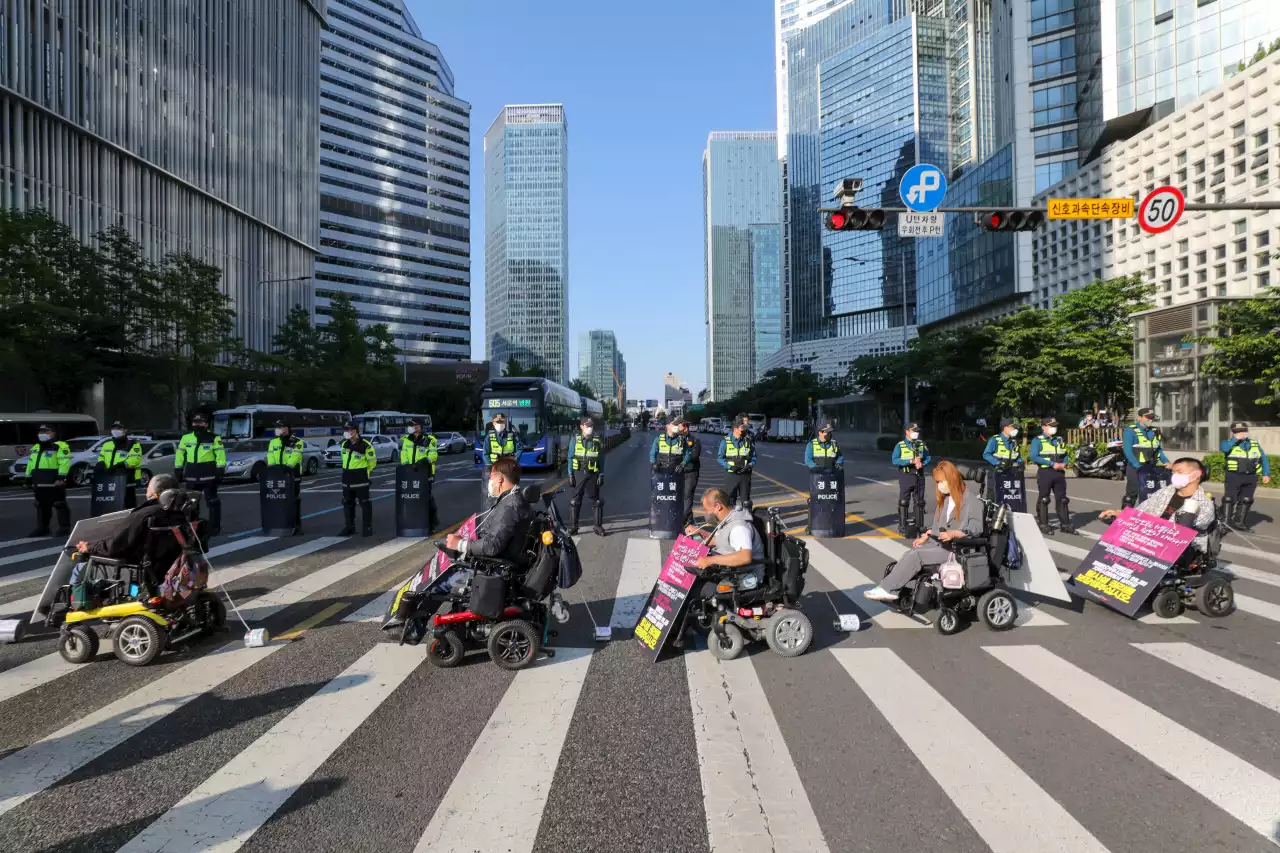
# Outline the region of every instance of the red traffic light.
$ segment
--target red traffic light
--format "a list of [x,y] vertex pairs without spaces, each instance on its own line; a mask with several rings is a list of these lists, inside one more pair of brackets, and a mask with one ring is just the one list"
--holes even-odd
[[842,212],[832,212],[829,216],[829,227],[833,230],[843,230],[846,226],[849,220],[848,214]]
[[1000,209],[977,213],[974,218],[978,227],[987,232],[1014,232],[1033,231],[1042,225],[1045,219],[1043,211],[1023,208],[1022,209],[1012,208],[1010,209]]
[[879,209],[865,209],[854,207],[843,207],[838,210],[826,211],[824,220],[826,229],[833,231],[879,230],[884,226],[885,212]]
[[1003,226],[1005,219],[1002,213],[991,213],[988,220],[989,228],[992,230],[998,230]]

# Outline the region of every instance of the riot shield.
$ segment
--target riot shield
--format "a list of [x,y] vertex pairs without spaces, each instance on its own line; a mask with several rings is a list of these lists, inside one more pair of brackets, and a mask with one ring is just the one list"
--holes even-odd
[[283,465],[272,465],[266,467],[260,478],[260,505],[263,533],[269,536],[290,536],[298,522],[295,495],[296,472],[291,467]]
[[684,510],[683,501],[684,475],[672,472],[664,471],[653,474],[649,526],[649,534],[651,539],[675,539],[682,530]]
[[125,501],[129,475],[125,473],[112,473],[104,470],[93,475],[90,487],[91,488],[89,514],[92,519],[126,509]]
[[395,499],[396,535],[400,537],[427,537],[430,533],[430,514],[429,510],[432,486],[429,466],[402,464],[396,467]]
[[809,500],[810,520],[810,534],[818,538],[842,538],[846,533],[845,488],[843,471],[831,468],[815,472],[810,472],[810,496]]

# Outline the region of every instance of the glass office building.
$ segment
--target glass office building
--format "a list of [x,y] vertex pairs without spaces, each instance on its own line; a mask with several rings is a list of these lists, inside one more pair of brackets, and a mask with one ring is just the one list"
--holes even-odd
[[323,34],[320,74],[321,235],[315,274],[317,323],[326,323],[333,297],[350,297],[362,325],[386,323],[405,362],[464,361],[470,358],[471,301],[470,297],[469,186],[470,105],[454,97],[454,77],[438,47],[426,41],[401,0],[329,0],[328,25]]
[[596,393],[598,400],[617,400],[625,369],[614,332],[607,330],[592,330],[579,335],[579,378],[585,381]]
[[568,369],[568,337],[567,126],[563,105],[555,104],[505,106],[485,135],[485,294],[486,355],[492,376],[500,376],[510,359],[518,359],[522,365],[541,367],[553,381],[566,382]]
[[705,253],[705,302],[707,333],[707,372],[710,400],[725,400],[754,382],[756,345],[754,315],[754,235],[762,239],[759,253],[762,272],[770,270],[766,255],[774,241],[768,228],[761,232],[758,226],[777,226],[780,204],[776,134],[772,131],[712,132],[703,155]]
[[754,224],[749,227],[749,246],[751,254],[752,309],[754,341],[754,374],[756,379],[762,378],[764,361],[782,346],[782,315],[781,224]]

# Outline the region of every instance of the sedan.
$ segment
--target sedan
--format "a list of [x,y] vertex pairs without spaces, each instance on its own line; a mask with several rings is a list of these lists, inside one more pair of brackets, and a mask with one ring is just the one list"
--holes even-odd
[[[227,462],[223,481],[245,480],[257,482],[267,467],[266,456],[271,438],[237,440],[226,447],[226,458]],[[314,475],[321,466],[324,453],[318,446],[309,441],[304,441],[303,460],[302,466],[304,475]]]
[[437,441],[438,454],[464,453],[471,446],[470,442],[458,432],[441,432],[433,434]]
[[[385,435],[376,434],[360,436],[374,446],[377,464],[393,463],[398,460],[399,440]],[[327,448],[324,452],[324,464],[329,467],[337,467],[341,465],[341,443],[335,443]]]

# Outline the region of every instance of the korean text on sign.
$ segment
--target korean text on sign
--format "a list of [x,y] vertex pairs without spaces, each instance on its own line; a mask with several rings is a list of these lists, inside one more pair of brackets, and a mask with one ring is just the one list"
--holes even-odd
[[1134,202],[1133,198],[1062,198],[1064,199],[1048,199],[1048,219],[1089,219],[1134,218]]

